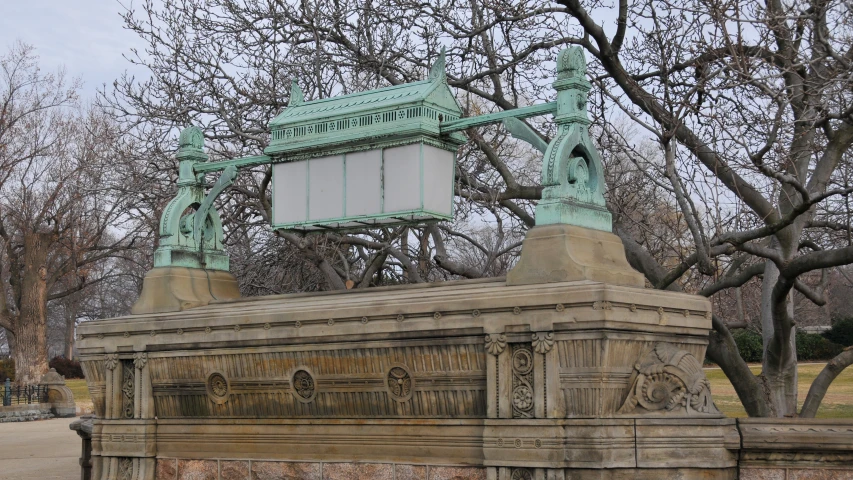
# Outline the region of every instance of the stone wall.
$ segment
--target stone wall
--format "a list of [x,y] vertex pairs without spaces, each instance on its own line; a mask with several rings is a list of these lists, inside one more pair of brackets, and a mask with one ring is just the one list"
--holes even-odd
[[738,424],[742,439],[742,445],[739,464],[740,478],[744,480],[846,480],[853,479],[853,419],[797,419],[753,418],[739,420]]
[[[92,479],[99,480],[212,479],[310,479],[387,478],[517,480],[691,479],[726,480],[781,469],[785,474],[811,468],[823,476],[829,460],[781,465],[779,458],[817,441],[808,439],[785,446],[767,443],[788,433],[762,438],[716,410],[702,366],[710,323],[710,303],[702,297],[583,281],[509,286],[498,280],[254,298],[220,303],[181,312],[133,316],[81,324],[78,347],[97,415],[92,427]],[[839,456],[831,475],[847,467]],[[853,439],[853,434],[839,430],[839,439]]]
[[51,403],[39,403],[37,404],[25,404],[6,406],[0,406],[0,423],[19,422],[41,420],[55,418],[51,411]]

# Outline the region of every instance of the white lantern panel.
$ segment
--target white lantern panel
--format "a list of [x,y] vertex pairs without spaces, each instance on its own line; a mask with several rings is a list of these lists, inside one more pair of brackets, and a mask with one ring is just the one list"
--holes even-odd
[[343,165],[343,155],[334,156],[311,159],[308,162],[308,216],[310,220],[330,219],[343,217],[344,170]]
[[420,178],[421,174],[421,144],[413,144],[404,146],[385,149],[383,153],[384,175],[384,202],[383,213],[415,210],[420,209],[422,205]]
[[346,216],[372,215],[381,213],[381,150],[376,149],[362,152],[348,153],[345,158],[346,178]]
[[454,153],[428,145],[423,144],[423,208],[427,211],[450,216],[452,212],[454,169]]
[[282,224],[306,221],[307,217],[308,198],[307,193],[307,162],[293,162],[291,163],[280,163],[273,165],[273,185],[274,193],[273,198],[274,224]]

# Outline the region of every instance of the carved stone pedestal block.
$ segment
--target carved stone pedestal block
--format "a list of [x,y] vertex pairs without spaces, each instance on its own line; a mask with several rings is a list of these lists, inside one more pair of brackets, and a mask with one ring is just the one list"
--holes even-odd
[[79,347],[97,412],[92,441],[95,479],[149,480],[160,478],[226,478],[387,478],[450,478],[464,471],[464,478],[520,479],[617,478],[658,474],[672,469],[685,477],[730,478],[736,468],[737,430],[714,407],[701,365],[710,326],[710,304],[701,297],[586,281],[508,286],[501,281],[466,281],[441,284],[220,301],[182,312],[140,315],[83,324]]

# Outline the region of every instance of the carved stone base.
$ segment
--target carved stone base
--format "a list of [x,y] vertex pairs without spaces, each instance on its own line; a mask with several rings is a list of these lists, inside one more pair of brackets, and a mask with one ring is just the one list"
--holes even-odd
[[156,267],[149,271],[145,276],[140,297],[131,309],[133,314],[176,312],[196,307],[208,305],[212,300],[229,300],[239,298],[240,294],[236,280],[230,272],[219,270],[210,270],[181,267]]
[[507,274],[506,285],[518,285],[588,280],[618,285],[641,287],[645,285],[644,277],[628,264],[621,239],[612,233],[564,224],[538,226],[530,230],[523,242],[521,257],[517,265]]

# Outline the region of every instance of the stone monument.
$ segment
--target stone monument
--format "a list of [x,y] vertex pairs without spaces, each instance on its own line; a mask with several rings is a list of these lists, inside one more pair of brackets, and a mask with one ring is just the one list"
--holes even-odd
[[[192,128],[181,135],[179,194],[163,215],[156,267],[148,276],[133,315],[81,324],[78,347],[97,416],[90,430],[93,479],[431,479],[538,480],[658,478],[737,479],[741,438],[734,419],[725,418],[714,405],[702,366],[711,325],[711,305],[704,297],[644,288],[644,278],[628,265],[620,239],[610,232],[610,215],[604,204],[602,164],[587,131],[585,62],[579,47],[561,51],[557,63],[557,102],[473,118],[460,118],[443,73],[443,55],[425,82],[307,103],[295,89],[291,106],[275,121],[276,144],[263,156],[224,162],[205,162],[200,133]],[[363,162],[380,175],[413,165],[430,170],[421,176],[421,185],[453,180],[441,171],[457,143],[453,131],[503,120],[512,133],[544,151],[542,200],[537,207],[537,224],[524,241],[521,260],[506,278],[240,299],[220,242],[220,225],[211,199],[235,177],[237,167],[269,162],[289,173],[292,186],[339,177],[329,189],[347,184],[347,162]],[[428,192],[386,211],[381,203],[357,213],[317,204],[309,194],[296,213],[279,217],[283,229],[347,228],[378,223],[440,221],[447,212],[428,208]],[[546,147],[518,118],[554,113],[558,134]],[[205,198],[201,178],[205,172],[224,171],[213,191]],[[395,186],[378,184],[386,198]],[[310,171],[332,172],[313,181]]]

